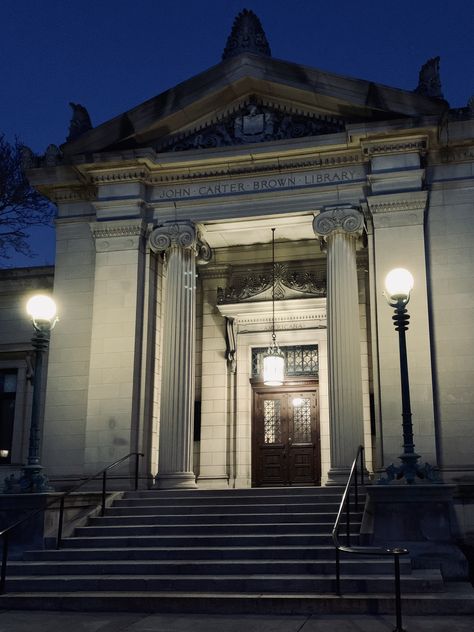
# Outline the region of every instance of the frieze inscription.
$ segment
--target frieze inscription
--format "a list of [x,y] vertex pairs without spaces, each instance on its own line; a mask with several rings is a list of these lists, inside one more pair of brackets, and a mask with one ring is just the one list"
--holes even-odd
[[280,190],[287,190],[320,186],[346,184],[353,182],[365,180],[365,169],[360,166],[353,166],[349,168],[307,171],[302,173],[292,173],[281,175],[236,179],[224,179],[214,182],[169,186],[155,186],[153,200],[159,202],[187,199],[204,198],[254,193],[262,193]]

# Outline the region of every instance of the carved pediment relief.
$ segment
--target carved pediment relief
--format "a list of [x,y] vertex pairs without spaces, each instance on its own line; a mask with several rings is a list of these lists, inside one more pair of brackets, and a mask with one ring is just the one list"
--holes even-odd
[[[305,270],[297,266],[286,263],[276,263],[274,279],[275,285],[275,300],[299,298],[326,297],[326,279],[323,270],[319,273]],[[217,295],[217,304],[222,304],[271,300],[273,278],[271,266],[261,271],[254,271],[238,272],[232,275],[229,286],[225,288],[218,288]]]
[[157,144],[156,149],[161,152],[172,151],[178,151],[250,144],[267,141],[287,139],[341,132],[345,127],[345,120],[323,115],[302,113],[288,107],[265,103],[253,97],[238,106],[231,112],[226,113],[216,120],[167,139]]

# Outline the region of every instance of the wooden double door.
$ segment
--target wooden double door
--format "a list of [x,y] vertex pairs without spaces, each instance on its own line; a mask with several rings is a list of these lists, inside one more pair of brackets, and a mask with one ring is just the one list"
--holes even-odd
[[252,463],[252,482],[253,486],[270,485],[320,485],[320,443],[318,393],[317,384],[307,385],[292,384],[278,389],[254,385],[253,394]]

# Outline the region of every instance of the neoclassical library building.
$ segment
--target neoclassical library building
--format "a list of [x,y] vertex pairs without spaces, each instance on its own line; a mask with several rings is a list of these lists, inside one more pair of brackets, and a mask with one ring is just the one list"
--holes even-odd
[[258,18],[248,10],[237,17],[220,61],[214,66],[122,114],[93,128],[85,108],[75,104],[67,141],[38,156],[24,149],[30,183],[57,205],[57,246],[55,267],[1,270],[0,391],[2,410],[0,461],[5,476],[18,473],[27,456],[32,403],[33,329],[23,307],[28,297],[38,291],[55,297],[60,319],[51,333],[41,415],[41,463],[53,488],[61,490],[132,451],[144,452],[140,467],[141,485],[159,488],[233,488],[339,484],[345,481],[359,444],[365,446],[366,468],[375,477],[398,459],[403,447],[399,339],[384,279],[393,268],[405,268],[413,276],[406,341],[414,443],[421,467],[427,462],[444,482],[474,484],[474,103],[453,110],[443,97],[437,57],[422,66],[417,88],[411,91],[344,76],[274,58]]

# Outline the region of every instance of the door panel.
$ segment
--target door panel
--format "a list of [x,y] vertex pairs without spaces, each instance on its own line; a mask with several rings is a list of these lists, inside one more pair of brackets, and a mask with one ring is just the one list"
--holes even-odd
[[283,392],[260,388],[254,391],[252,468],[254,485],[320,484],[320,468],[319,425],[317,399],[317,392],[314,387],[298,391],[286,388]]

